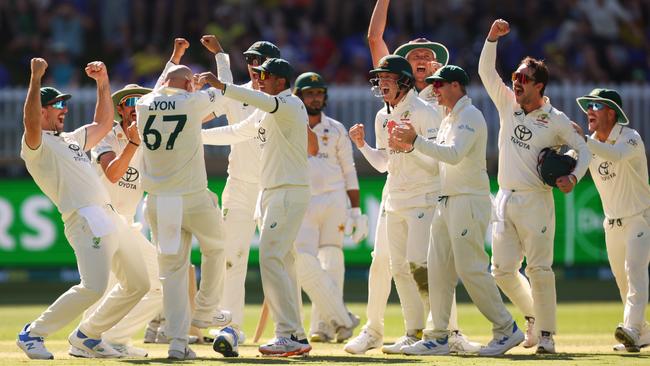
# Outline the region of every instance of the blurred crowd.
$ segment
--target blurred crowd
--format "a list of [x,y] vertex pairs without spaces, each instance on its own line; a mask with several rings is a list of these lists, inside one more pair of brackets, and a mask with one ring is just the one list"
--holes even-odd
[[[269,40],[279,45],[283,56],[293,64],[298,72],[312,70],[320,72],[333,84],[366,84],[371,62],[366,40],[367,27],[375,2],[371,0],[200,0],[188,1],[155,0],[0,0],[0,29],[6,40],[0,47],[0,87],[27,85],[29,61],[34,56],[43,56],[50,62],[46,82],[63,89],[91,82],[83,77],[82,66],[93,60],[106,61],[114,85],[136,82],[150,86],[161,71],[171,52],[173,37],[186,37],[192,44],[183,61],[197,71],[214,68],[214,61],[197,40],[204,34],[216,34],[230,56],[235,80],[242,80],[246,71],[242,54],[255,40]],[[511,70],[526,55],[545,59],[549,65],[553,82],[647,82],[650,77],[650,0],[544,0],[530,1],[508,0],[392,0],[385,37],[390,50],[407,41],[421,36],[443,43],[449,48],[452,62],[472,72],[473,82],[479,82],[476,73],[479,53],[493,19],[504,18],[510,22],[513,31],[501,41],[498,64],[502,70]]]

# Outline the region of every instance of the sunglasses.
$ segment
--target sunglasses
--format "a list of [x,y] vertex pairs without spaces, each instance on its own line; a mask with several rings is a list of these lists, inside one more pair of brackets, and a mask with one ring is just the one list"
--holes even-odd
[[244,56],[245,60],[248,65],[252,65],[256,66],[257,65],[261,65],[266,59],[266,57],[258,55],[247,54],[245,55]]
[[599,111],[604,109],[605,107],[606,106],[602,103],[594,102],[589,102],[587,105],[587,110]]
[[263,81],[270,78],[272,74],[266,71],[260,71],[259,74],[259,80]]
[[127,107],[135,107],[137,102],[140,98],[142,96],[126,96],[121,100],[119,104],[124,106]]
[[67,102],[64,100],[60,100],[56,102],[48,105],[55,109],[62,110],[67,107]]
[[511,78],[512,82],[517,81],[522,84],[526,84],[530,81],[534,82],[535,80],[534,78],[523,73],[517,72],[513,72]]
[[443,87],[447,82],[438,80],[434,80],[432,84],[433,88],[436,89]]

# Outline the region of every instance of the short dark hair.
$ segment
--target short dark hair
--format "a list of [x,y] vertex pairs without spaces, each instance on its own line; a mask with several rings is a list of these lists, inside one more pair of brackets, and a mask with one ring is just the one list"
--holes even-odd
[[529,56],[526,56],[520,63],[520,65],[523,64],[534,71],[532,76],[535,80],[535,83],[541,83],[544,85],[540,91],[540,96],[544,96],[545,88],[548,82],[549,78],[549,74],[547,66],[543,60],[539,60]]

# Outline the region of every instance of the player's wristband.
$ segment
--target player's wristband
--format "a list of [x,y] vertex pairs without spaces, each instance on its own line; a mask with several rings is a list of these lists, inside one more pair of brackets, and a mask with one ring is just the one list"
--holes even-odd
[[140,145],[133,142],[134,141],[129,140],[129,143],[135,145],[133,146],[139,147]]

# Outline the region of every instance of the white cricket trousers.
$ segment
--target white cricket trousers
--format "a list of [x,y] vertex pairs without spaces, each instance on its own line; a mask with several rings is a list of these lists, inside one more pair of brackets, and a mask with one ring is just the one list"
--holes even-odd
[[275,331],[276,337],[289,337],[294,334],[299,338],[305,337],[301,319],[298,297],[299,287],[296,275],[296,252],[294,244],[297,234],[310,200],[309,186],[284,185],[276,188],[263,190],[260,198],[261,228],[259,249],[261,274],[264,296],[268,303],[275,325]]
[[[225,256],[223,226],[221,214],[215,194],[207,190],[182,196],[182,207],[181,244],[178,253],[174,255],[165,255],[158,252],[158,260],[163,289],[163,308],[166,321],[165,328],[167,337],[175,339],[186,343],[191,322],[191,317],[198,320],[211,321],[216,314],[218,304],[223,292],[223,281],[225,273]],[[188,295],[191,242],[192,234],[197,238],[201,253],[201,279],[199,289],[195,298],[195,308],[193,316]],[[152,230],[152,240],[157,246],[157,195],[149,195],[145,213]]]
[[[344,303],[341,285],[337,285],[339,281],[331,276],[324,268],[319,257],[319,245],[327,245],[341,251],[343,239],[343,231],[347,215],[346,210],[347,196],[345,190],[338,190],[312,196],[297,235],[295,244],[298,255],[297,260],[297,272],[300,286],[308,295],[312,303],[311,333],[318,330],[317,325],[321,316],[320,311],[327,323],[332,322],[337,326],[352,327],[352,322]],[[327,253],[327,249],[323,254]]]
[[648,333],[645,317],[645,310],[648,303],[648,291],[649,287],[648,266],[650,262],[650,207],[643,212],[633,216],[620,219],[604,219],[604,225],[607,251],[609,262],[617,284],[624,307],[624,326],[638,330],[642,334]]
[[[520,192],[513,192],[505,207],[505,221],[504,229],[501,233],[494,229],[492,235],[492,273],[499,287],[519,310],[526,316],[535,317],[535,329],[539,335],[542,330],[554,334],[556,330],[556,296],[555,277],[552,269],[553,259],[553,248],[555,229],[555,212],[552,191],[532,191]],[[526,272],[530,282],[519,271],[525,255],[527,263]]]
[[493,323],[493,333],[496,339],[506,335],[513,325],[513,319],[503,303],[500,293],[494,280],[488,271],[489,258],[484,248],[484,239],[491,212],[491,202],[489,196],[460,195],[443,198],[436,208],[431,229],[432,237],[429,248],[428,259],[429,293],[434,330],[430,332],[426,331],[426,338],[439,338],[448,334],[449,321],[456,287],[459,277],[472,300],[484,316]]
[[64,221],[65,235],[74,251],[81,280],[80,284],[73,286],[61,296],[31,324],[30,331],[34,336],[46,336],[55,332],[72,321],[103,296],[106,291],[111,269],[119,282],[119,286],[115,286],[106,298],[89,317],[80,323],[79,329],[90,338],[100,338],[102,334],[120,321],[141,299],[150,289],[146,267],[142,265],[143,256],[139,247],[132,245],[132,232],[127,222],[108,205],[102,208],[117,228],[113,233],[100,238],[95,238],[84,218],[76,212]]
[[[133,335],[137,332],[142,330],[145,325],[156,316],[161,313],[163,307],[162,286],[159,276],[156,247],[140,232],[139,227],[131,225],[131,229],[130,246],[139,248],[142,254],[142,260],[146,269],[150,283],[150,289],[124,318],[111,328],[102,334],[102,339],[112,344],[131,344]],[[117,278],[112,272],[110,273],[108,289],[102,298],[92,306],[85,311],[83,315],[83,320],[88,319],[101,303],[104,299],[108,297],[114,288],[119,285]]]
[[254,218],[256,199],[259,192],[259,185],[228,176],[222,195],[222,210],[225,233],[226,263],[226,270],[224,286],[224,294],[228,295],[221,298],[219,308],[231,311],[232,321],[230,325],[238,329],[242,329],[244,322],[245,292],[245,285],[250,247],[255,233],[256,222]]

